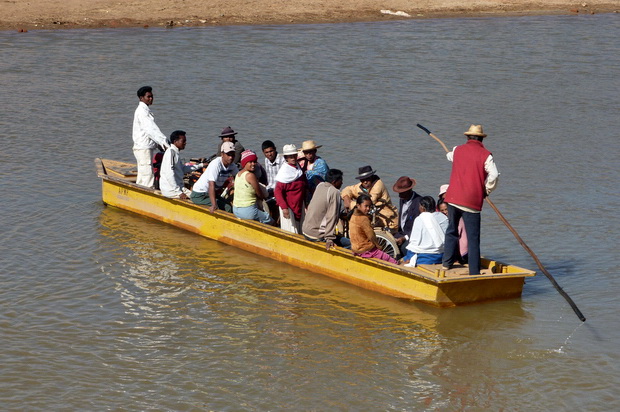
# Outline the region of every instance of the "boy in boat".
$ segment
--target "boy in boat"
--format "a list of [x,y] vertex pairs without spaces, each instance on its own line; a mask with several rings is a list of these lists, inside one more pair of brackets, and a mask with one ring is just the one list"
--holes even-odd
[[309,204],[305,216],[302,227],[302,232],[306,239],[316,242],[325,242],[326,248],[328,250],[336,245],[350,249],[350,240],[339,235],[335,232],[340,221],[341,215],[346,214],[341,196],[339,190],[342,186],[343,182],[343,173],[337,169],[330,169],[326,175],[326,181],[318,184],[315,190],[315,194]]
[[183,164],[180,159],[180,151],[185,149],[186,145],[186,132],[181,130],[175,130],[170,136],[170,142],[171,146],[165,152],[161,163],[160,174],[160,190],[165,197],[173,198],[188,199],[191,194],[190,190],[184,187],[184,183],[183,178],[185,173],[189,173],[196,170],[203,169],[204,163],[188,166]]
[[449,224],[446,234],[444,257],[442,263],[445,270],[450,269],[457,258],[459,243],[459,234],[458,230],[460,219],[464,221],[468,245],[469,275],[478,275],[480,271],[480,227],[481,219],[480,214],[484,200],[497,186],[499,174],[492,155],[484,146],[482,142],[486,136],[481,125],[471,125],[469,129],[464,133],[467,138],[467,143],[454,148],[452,152],[447,154],[447,159],[453,163],[449,185],[444,199],[448,204],[448,212]]
[[218,209],[223,209],[228,212],[232,212],[232,207],[228,201],[222,197],[227,181],[236,175],[239,171],[237,166],[233,162],[235,155],[235,150],[233,142],[224,142],[221,146],[221,156],[210,162],[206,170],[194,185],[190,197],[193,203],[206,205],[210,206],[210,211],[213,212]]
[[136,92],[139,99],[139,104],[135,111],[133,124],[132,137],[134,142],[133,149],[137,164],[137,177],[136,184],[150,188],[154,188],[154,176],[152,168],[152,161],[155,149],[159,145],[165,148],[169,147],[166,137],[155,123],[153,114],[150,109],[154,99],[151,86],[143,86]]

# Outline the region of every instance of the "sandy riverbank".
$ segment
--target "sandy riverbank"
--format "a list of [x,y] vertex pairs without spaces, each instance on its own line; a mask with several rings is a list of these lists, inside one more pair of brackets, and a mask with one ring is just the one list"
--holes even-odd
[[[565,0],[459,0],[255,0],[138,0],[127,2],[116,0],[0,0],[0,30],[15,30],[85,28],[152,27],[248,24],[275,24],[374,21],[408,18],[425,18],[471,16],[497,16],[551,14],[571,14],[580,15],[620,11],[620,0],[569,1]],[[381,10],[405,13],[410,16],[387,14]]]

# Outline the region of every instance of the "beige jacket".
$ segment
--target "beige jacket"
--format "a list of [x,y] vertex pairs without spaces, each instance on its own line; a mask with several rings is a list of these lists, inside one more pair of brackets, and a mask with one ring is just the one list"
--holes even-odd
[[392,233],[393,232],[397,231],[399,223],[398,218],[398,209],[392,204],[390,196],[386,188],[381,179],[377,179],[374,183],[369,192],[365,192],[361,186],[361,182],[355,185],[348,186],[342,190],[341,195],[343,199],[347,196],[352,200],[350,207],[352,210],[355,206],[355,201],[361,193],[365,193],[369,195],[374,205],[377,207],[378,211],[375,222],[375,227],[388,227]]

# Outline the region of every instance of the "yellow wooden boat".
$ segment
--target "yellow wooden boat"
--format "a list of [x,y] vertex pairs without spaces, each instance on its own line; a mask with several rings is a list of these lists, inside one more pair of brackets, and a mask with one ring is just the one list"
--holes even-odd
[[208,207],[193,204],[190,200],[169,199],[155,191],[135,184],[136,173],[134,164],[97,158],[95,162],[98,174],[102,181],[102,197],[105,204],[123,209],[156,219],[221,242],[286,263],[335,278],[371,290],[396,297],[420,301],[437,306],[446,307],[493,300],[521,297],[525,278],[535,276],[533,271],[483,258],[481,274],[477,276],[468,276],[468,267],[456,267],[448,271],[441,270],[440,265],[422,265],[412,268],[395,265],[382,261],[357,257],[348,250],[341,248],[325,250],[324,244],[307,241],[304,237],[252,221],[238,219],[232,214],[218,210],[214,213],[209,212]]

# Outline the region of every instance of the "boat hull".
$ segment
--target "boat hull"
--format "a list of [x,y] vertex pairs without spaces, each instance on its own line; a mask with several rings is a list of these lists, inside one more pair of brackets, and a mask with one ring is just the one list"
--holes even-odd
[[396,297],[425,302],[437,306],[453,306],[500,299],[516,298],[521,295],[525,277],[534,276],[535,272],[485,259],[482,262],[488,273],[475,277],[447,274],[429,265],[415,268],[407,268],[372,259],[366,259],[354,256],[349,250],[337,248],[327,251],[323,244],[307,241],[303,236],[290,233],[252,221],[242,220],[229,213],[218,211],[211,213],[207,207],[184,200],[166,198],[154,191],[139,186],[126,179],[113,176],[105,167],[105,160],[97,159],[96,163],[102,183],[102,198],[104,203],[161,221],[215,240],[264,256],[356,285],[360,287]]

